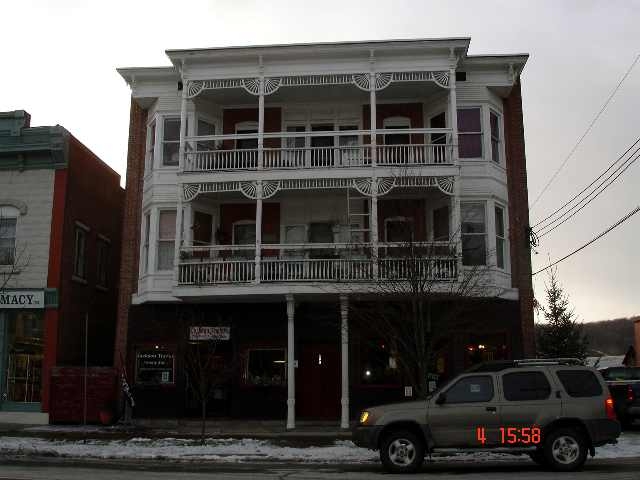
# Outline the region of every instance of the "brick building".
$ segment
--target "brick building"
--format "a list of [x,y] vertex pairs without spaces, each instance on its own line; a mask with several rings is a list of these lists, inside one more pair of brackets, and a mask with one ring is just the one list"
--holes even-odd
[[[85,333],[88,337],[88,362],[90,366],[111,366],[113,361],[119,260],[124,192],[119,183],[121,177],[61,126],[30,127],[30,115],[25,111],[0,112],[0,422],[39,423],[48,422],[51,403],[51,373],[54,366],[84,366]],[[85,321],[88,317],[88,328],[85,332]]]
[[189,392],[183,351],[200,338],[218,338],[218,366],[233,366],[233,374],[215,393],[209,409],[213,414],[238,418],[285,418],[290,429],[298,418],[339,420],[344,427],[364,405],[403,398],[406,391],[395,370],[394,352],[351,323],[348,309],[354,295],[372,294],[375,284],[403,276],[409,266],[400,253],[406,230],[419,245],[442,253],[421,264],[441,287],[459,282],[476,266],[486,270],[486,287],[498,293],[482,299],[468,316],[473,328],[458,328],[438,351],[437,373],[443,379],[479,360],[533,355],[533,314],[525,153],[520,76],[528,55],[468,56],[469,38],[267,46],[167,51],[170,67],[119,69],[132,91],[116,360],[125,359],[137,398],[138,415],[194,415],[197,406]]

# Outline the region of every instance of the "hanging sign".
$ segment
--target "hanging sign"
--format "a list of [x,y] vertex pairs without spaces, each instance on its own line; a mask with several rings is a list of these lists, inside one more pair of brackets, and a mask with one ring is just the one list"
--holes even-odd
[[5,290],[0,292],[0,309],[43,309],[45,304],[44,297],[44,290]]
[[193,341],[216,340],[226,341],[230,339],[230,327],[216,326],[191,326],[189,332],[189,340]]

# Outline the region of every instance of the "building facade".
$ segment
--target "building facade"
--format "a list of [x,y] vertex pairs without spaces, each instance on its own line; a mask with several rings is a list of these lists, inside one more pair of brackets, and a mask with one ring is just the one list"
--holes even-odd
[[213,414],[241,418],[285,418],[290,429],[297,419],[336,419],[344,428],[362,406],[412,396],[395,371],[393,349],[350,321],[352,299],[375,294],[377,285],[406,275],[410,265],[401,253],[408,242],[439,253],[421,261],[436,290],[460,283],[467,272],[482,267],[485,287],[493,292],[466,315],[474,328],[459,328],[439,350],[437,374],[446,378],[480,358],[518,357],[533,354],[533,319],[526,174],[520,76],[528,55],[468,56],[469,38],[293,45],[167,51],[171,67],[119,69],[132,91],[116,358],[125,362],[137,396],[139,415],[190,415],[197,409],[185,370],[185,351],[193,341],[216,339],[216,369],[229,372],[214,393],[209,408]]
[[30,127],[30,115],[24,111],[0,112],[0,423],[47,423],[51,400],[51,369],[56,366],[84,365],[86,344],[89,365],[112,365],[115,327],[120,238],[124,194],[118,175],[62,127]]

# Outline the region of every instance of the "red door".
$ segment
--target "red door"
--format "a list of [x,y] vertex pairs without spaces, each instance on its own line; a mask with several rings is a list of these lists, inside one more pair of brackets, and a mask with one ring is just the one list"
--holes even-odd
[[340,387],[341,383],[340,366],[340,359],[337,345],[325,344],[317,345],[302,345],[296,375],[296,416],[302,419],[323,419],[338,420],[340,416]]

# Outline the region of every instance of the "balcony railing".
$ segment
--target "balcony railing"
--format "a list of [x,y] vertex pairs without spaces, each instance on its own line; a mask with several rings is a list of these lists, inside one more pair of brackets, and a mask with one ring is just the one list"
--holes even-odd
[[[221,135],[188,137],[186,145],[184,171],[191,172],[226,171],[268,169],[295,169],[361,167],[371,166],[373,162],[373,145],[363,142],[363,137],[370,138],[372,131],[324,131],[322,132],[306,132],[305,134],[286,132],[264,134],[266,146],[261,150],[257,148],[232,148],[233,143],[237,145],[238,140],[249,140],[257,142],[256,134]],[[391,130],[377,130],[378,143],[375,147],[378,166],[390,166],[447,165],[452,163],[452,147],[449,129],[395,129]],[[404,135],[409,143],[397,144],[384,144],[385,135],[394,135],[397,142],[399,136]],[[204,144],[210,149],[200,149]],[[262,162],[260,162],[260,152],[262,152]],[[217,147],[211,150],[211,144]],[[282,146],[271,146],[278,143]],[[322,143],[330,145],[316,145]]]
[[[320,282],[329,283],[352,282],[368,282],[384,280],[410,280],[417,279],[439,281],[451,281],[457,278],[457,261],[450,242],[423,242],[410,245],[387,243],[380,244],[378,260],[371,258],[371,244],[283,244],[263,245],[259,271],[261,283],[290,282]],[[255,282],[255,245],[216,245],[203,247],[185,247],[181,249],[181,261],[179,267],[179,286],[192,286],[251,283]]]

